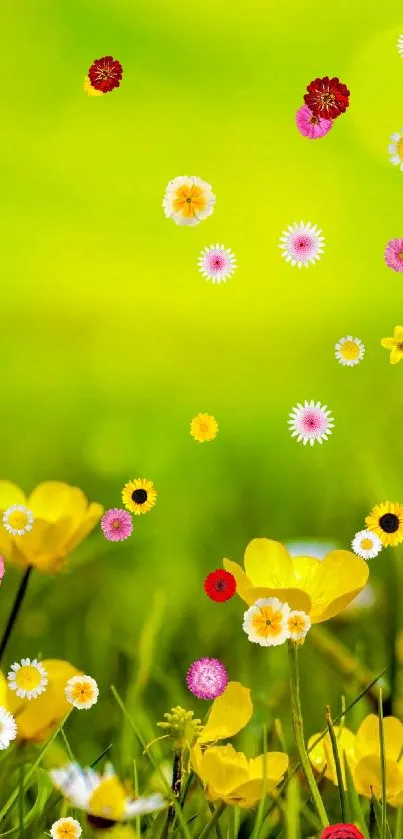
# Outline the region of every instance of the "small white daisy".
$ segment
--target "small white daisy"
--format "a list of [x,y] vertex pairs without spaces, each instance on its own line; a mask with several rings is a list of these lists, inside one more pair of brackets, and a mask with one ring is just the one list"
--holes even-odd
[[3,524],[5,529],[12,535],[17,536],[21,536],[32,530],[34,519],[32,512],[25,506],[20,504],[15,504],[6,509],[3,515]]
[[262,646],[277,646],[283,644],[290,636],[288,626],[288,621],[290,613],[290,607],[285,603],[281,602],[278,598],[272,597],[273,598],[260,599],[245,612],[242,627],[251,642],[256,643]]
[[399,54],[402,59],[403,57],[403,35],[400,35],[397,42],[397,49]]
[[308,615],[302,611],[291,611],[288,618],[288,627],[289,637],[294,641],[300,641],[304,639],[311,627],[311,621]]
[[400,170],[403,171],[403,128],[400,133],[396,131],[390,138],[390,143],[388,147],[389,157],[390,162],[394,165],[399,166]]
[[50,830],[51,839],[79,839],[82,833],[82,829],[78,821],[70,817],[66,817],[54,822]]
[[17,736],[17,726],[13,715],[7,711],[5,707],[0,707],[0,750],[6,749]]
[[357,338],[353,338],[352,336],[348,336],[341,338],[335,346],[335,356],[341,365],[351,367],[357,365],[362,359],[365,352],[365,348],[361,341]]
[[324,237],[321,235],[322,231],[308,222],[307,224],[300,222],[288,227],[288,231],[283,231],[280,241],[279,247],[283,251],[282,255],[288,263],[290,261],[292,266],[298,265],[300,269],[303,264],[306,268],[311,262],[311,264],[320,259],[324,249]]
[[16,695],[29,700],[37,697],[46,690],[46,685],[48,684],[47,673],[42,664],[35,659],[31,661],[29,658],[21,659],[21,663],[15,663],[11,665],[11,670],[8,674],[7,678],[9,688],[16,691]]
[[65,693],[68,702],[78,709],[89,709],[98,701],[99,691],[97,683],[92,677],[85,675],[79,675],[71,678],[66,684]]
[[179,176],[168,183],[162,204],[166,217],[171,218],[177,225],[186,226],[194,226],[212,214],[216,200],[211,185],[196,176]]
[[306,399],[303,406],[299,402],[289,415],[288,425],[289,424],[292,438],[296,436],[299,443],[302,439],[304,446],[309,442],[312,447],[316,441],[320,443],[324,440],[327,440],[334,426],[333,418],[326,405],[322,406],[320,402],[314,403],[314,401],[308,402]]
[[237,260],[231,249],[227,248],[222,245],[217,244],[206,248],[202,251],[198,262],[199,270],[206,279],[216,283],[224,282],[233,275],[237,266]]
[[371,559],[377,556],[383,548],[382,543],[378,535],[369,530],[362,530],[356,534],[352,542],[352,548],[355,554],[364,559]]

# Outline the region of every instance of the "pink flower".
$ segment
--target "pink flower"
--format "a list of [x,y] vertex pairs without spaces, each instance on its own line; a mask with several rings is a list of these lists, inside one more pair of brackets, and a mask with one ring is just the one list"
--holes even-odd
[[227,672],[223,664],[217,659],[203,657],[192,664],[188,671],[186,680],[189,690],[197,697],[203,699],[214,699],[223,693],[228,683],[228,677]]
[[306,399],[304,405],[298,403],[289,416],[288,424],[289,424],[292,437],[297,437],[298,442],[302,441],[304,446],[309,442],[312,447],[316,441],[322,444],[322,440],[327,440],[334,426],[333,418],[326,405],[322,406],[320,402],[315,403],[312,399],[309,403]]
[[320,138],[326,135],[332,127],[333,123],[332,119],[325,119],[319,116],[315,116],[307,105],[303,105],[296,113],[296,122],[299,132],[305,137],[312,139]]
[[396,272],[403,272],[403,237],[398,239],[389,240],[384,253],[384,258],[387,265]]
[[131,519],[130,513],[125,510],[114,508],[105,512],[101,520],[101,527],[106,539],[110,541],[122,541],[126,539],[131,535],[133,528],[132,517]]
[[0,556],[0,581],[1,581],[4,575],[5,571],[5,565],[4,560],[2,556]]

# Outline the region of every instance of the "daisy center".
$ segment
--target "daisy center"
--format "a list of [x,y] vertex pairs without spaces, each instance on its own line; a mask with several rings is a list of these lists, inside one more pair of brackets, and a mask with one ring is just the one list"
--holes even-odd
[[16,676],[15,680],[18,687],[24,690],[30,691],[37,688],[41,685],[42,675],[36,667],[28,665],[20,667],[16,672]]
[[341,349],[341,353],[342,357],[346,360],[356,360],[359,355],[359,348],[355,342],[351,341],[347,341],[342,345]]
[[147,499],[148,495],[146,490],[142,488],[140,488],[133,491],[131,496],[134,503],[141,505],[145,503]]
[[76,684],[73,688],[72,693],[74,700],[85,701],[90,700],[94,697],[94,692],[92,686],[85,682]]
[[9,514],[8,518],[8,522],[11,527],[16,530],[21,530],[25,529],[26,525],[27,525],[28,521],[27,515],[22,511],[17,510]]
[[361,548],[364,550],[368,550],[372,549],[373,545],[373,543],[371,539],[369,538],[365,538],[361,540]]
[[126,797],[124,791],[116,777],[111,777],[101,782],[92,793],[88,803],[88,807],[91,814],[102,817],[119,821],[123,818],[125,810],[125,803]]
[[388,533],[392,533],[396,532],[399,528],[399,519],[395,514],[391,513],[387,513],[382,516],[379,520],[379,525],[384,532]]

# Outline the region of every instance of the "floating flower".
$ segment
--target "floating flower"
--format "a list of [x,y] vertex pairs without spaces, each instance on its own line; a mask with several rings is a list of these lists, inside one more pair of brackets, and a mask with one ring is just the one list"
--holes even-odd
[[224,666],[218,659],[203,657],[192,664],[188,671],[186,680],[189,690],[197,697],[203,699],[214,699],[222,694],[228,683],[228,677],[227,672]]
[[293,225],[289,225],[287,231],[283,231],[280,241],[279,247],[283,251],[282,256],[293,266],[298,265],[299,268],[313,264],[320,259],[324,249],[324,237],[321,236],[322,231],[309,223],[300,222]]
[[320,839],[365,839],[364,835],[359,831],[357,827],[352,824],[346,823],[342,823],[340,824],[332,825],[325,828],[321,834]]
[[304,102],[310,108],[314,115],[327,119],[335,119],[348,109],[350,92],[345,85],[341,83],[337,77],[330,79],[326,76],[313,80],[307,87],[308,93],[304,95]]
[[66,817],[54,822],[50,830],[51,839],[79,839],[82,833],[82,829],[78,821],[70,817]]
[[89,81],[93,88],[102,93],[106,93],[111,91],[115,88],[119,86],[122,78],[123,70],[122,66],[119,61],[114,60],[112,56],[106,56],[100,59],[96,59],[91,66],[88,72]]
[[126,794],[125,788],[118,779],[112,766],[108,764],[105,768],[103,775],[98,774],[93,768],[82,769],[77,763],[71,763],[64,767],[50,771],[50,776],[54,784],[64,795],[71,805],[87,813],[90,824],[98,829],[111,827],[117,822],[156,812],[165,807],[165,801],[159,793],[146,797],[140,797],[134,800]]
[[362,530],[356,534],[352,542],[352,548],[355,554],[367,560],[376,557],[382,549],[382,542],[377,534],[369,530]]
[[296,123],[299,131],[303,136],[312,140],[323,137],[329,132],[334,122],[330,119],[323,119],[322,117],[314,115],[310,108],[306,105],[304,105],[296,112]]
[[250,760],[242,752],[236,752],[232,745],[213,746],[203,751],[198,743],[192,751],[192,766],[204,785],[206,798],[211,801],[219,800],[231,805],[246,808],[254,807],[261,799],[263,795],[271,795],[283,777],[288,767],[288,756],[280,752],[269,752]]
[[47,673],[42,664],[35,659],[31,660],[28,658],[21,660],[21,663],[15,663],[11,665],[11,670],[7,676],[9,688],[16,691],[16,695],[21,698],[25,698],[29,700],[35,699],[46,690],[46,686],[48,682]]
[[0,750],[6,749],[17,736],[17,726],[13,715],[4,707],[0,707]]
[[201,413],[192,419],[190,426],[190,434],[199,442],[212,441],[217,436],[219,428],[217,421],[213,416],[203,413]]
[[107,511],[103,516],[101,520],[101,528],[107,541],[122,541],[128,538],[131,534],[133,530],[133,523],[130,514],[125,510],[114,508]]
[[231,249],[227,248],[222,245],[217,244],[206,248],[202,251],[198,262],[199,270],[206,279],[216,283],[224,282],[234,274],[237,266],[237,260]]
[[173,219],[177,225],[195,225],[212,214],[216,200],[210,185],[206,182],[197,177],[179,176],[168,183],[162,205],[166,216]]
[[396,326],[394,330],[394,336],[392,337],[383,338],[381,341],[381,346],[386,349],[391,351],[390,358],[390,364],[397,364],[403,357],[403,326]]
[[288,423],[290,427],[291,436],[296,437],[299,443],[302,439],[304,446],[309,442],[312,447],[316,441],[320,443],[331,435],[334,424],[332,416],[326,405],[322,406],[320,402],[314,403],[314,401],[308,402],[306,399],[303,407],[299,402],[296,408],[293,408],[289,416]]
[[403,541],[403,506],[397,502],[385,502],[375,506],[365,520],[368,529],[378,536],[382,545],[395,547]]
[[16,690],[10,690],[8,683],[0,671],[0,703],[6,707],[18,720],[18,729],[17,736],[19,741],[41,743],[47,740],[71,709],[65,695],[66,682],[74,675],[78,675],[79,671],[71,663],[61,660],[43,660],[41,664],[47,673],[48,682],[45,691],[33,702],[26,697],[22,698],[18,696]]
[[219,569],[210,573],[206,578],[204,582],[204,590],[210,599],[216,602],[224,602],[232,598],[236,592],[236,581],[233,575],[223,569]]
[[389,267],[396,272],[403,272],[403,238],[389,240],[384,253],[384,260]]
[[366,584],[369,574],[368,564],[350,552],[342,550],[333,550],[322,560],[307,556],[291,557],[281,543],[259,537],[251,541],[246,548],[244,560],[245,572],[237,563],[224,558],[224,567],[234,575],[237,583],[237,594],[249,605],[255,604],[258,599],[276,597],[282,602],[288,604],[292,610],[302,610],[309,616],[312,624],[322,622],[336,616],[356,597]]
[[146,479],[135,479],[126,483],[122,492],[122,499],[125,506],[128,510],[136,515],[145,514],[156,504],[157,493],[152,482]]
[[396,132],[390,137],[390,143],[388,147],[389,157],[390,162],[394,165],[399,166],[399,170],[403,170],[403,128],[401,132],[402,133]]
[[83,88],[84,90],[89,96],[94,97],[98,97],[103,95],[102,91],[98,90],[94,87],[92,85],[88,76],[84,76],[84,83]]
[[85,675],[78,675],[72,677],[67,683],[65,690],[65,694],[68,702],[78,709],[89,709],[97,702],[99,694],[98,686],[96,682],[92,677]]
[[365,352],[365,348],[361,341],[357,338],[353,338],[352,336],[347,336],[340,339],[335,346],[335,356],[341,365],[350,367],[359,364],[363,357]]
[[401,57],[403,58],[403,35],[400,35],[397,42],[397,49],[400,56]]
[[311,622],[309,617],[304,611],[295,610],[290,612],[287,622],[288,637],[295,642],[300,642],[304,640],[311,626]]
[[21,504],[13,504],[3,513],[3,524],[5,529],[13,536],[21,536],[32,530],[34,519],[32,512],[28,508]]
[[275,646],[283,644],[289,637],[288,621],[290,616],[290,609],[287,603],[281,602],[277,597],[272,597],[267,599],[263,598],[256,601],[244,614],[243,626],[242,627],[251,642],[256,643],[262,646]]

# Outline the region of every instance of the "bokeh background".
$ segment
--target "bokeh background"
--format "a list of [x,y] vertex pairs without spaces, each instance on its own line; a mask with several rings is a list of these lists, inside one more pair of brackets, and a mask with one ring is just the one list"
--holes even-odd
[[[113,740],[116,762],[125,760],[126,733],[107,686],[116,684],[151,740],[156,722],[171,705],[182,702],[204,716],[205,706],[187,694],[184,678],[191,661],[205,654],[223,658],[231,677],[252,687],[256,714],[242,745],[256,754],[263,719],[271,726],[276,715],[288,726],[285,648],[266,652],[252,647],[241,629],[242,604],[236,599],[220,608],[204,597],[203,578],[227,556],[239,561],[251,537],[332,542],[346,548],[375,502],[403,499],[402,366],[393,367],[379,342],[402,320],[403,280],[383,263],[386,241],[402,235],[403,174],[388,162],[389,135],[403,127],[403,64],[395,45],[403,26],[399,0],[356,2],[247,0],[63,0],[25,0],[2,8],[2,133],[0,218],[3,274],[1,304],[2,361],[0,431],[2,443],[2,476],[30,490],[39,480],[58,479],[80,486],[92,500],[116,507],[124,482],[138,476],[153,479],[160,495],[154,510],[136,522],[132,539],[111,547],[98,531],[72,557],[68,574],[33,581],[5,666],[23,654],[65,657],[97,678],[103,698],[89,718],[80,714],[70,735],[84,763]],[[326,701],[339,710],[341,694],[354,695],[361,685],[346,663],[346,648],[373,673],[391,661],[396,704],[399,685],[392,653],[400,621],[399,597],[402,550],[384,552],[370,564],[375,604],[326,625],[336,662],[314,641],[304,650],[303,689],[308,734],[322,728]],[[324,139],[311,143],[297,133],[294,116],[312,77],[337,75],[351,90],[351,106]],[[164,217],[161,204],[167,182],[181,174],[198,175],[212,184],[217,200],[214,215],[193,229],[180,228]],[[330,406],[336,420],[333,436],[322,446],[304,448],[288,435],[287,417],[296,402],[312,398]],[[277,243],[285,226],[301,219],[320,225],[327,245],[321,262],[300,271],[283,262]],[[234,250],[240,266],[228,284],[212,286],[196,270],[200,249],[217,241]],[[121,88],[94,100],[83,93],[83,78],[93,60],[109,53],[125,68]],[[345,334],[357,335],[366,345],[365,360],[356,368],[341,368],[334,359],[334,343]],[[190,419],[199,412],[215,414],[221,429],[214,443],[199,445],[189,435]],[[10,568],[1,589],[4,622],[20,573]],[[361,704],[354,711],[360,717],[369,709]]]

